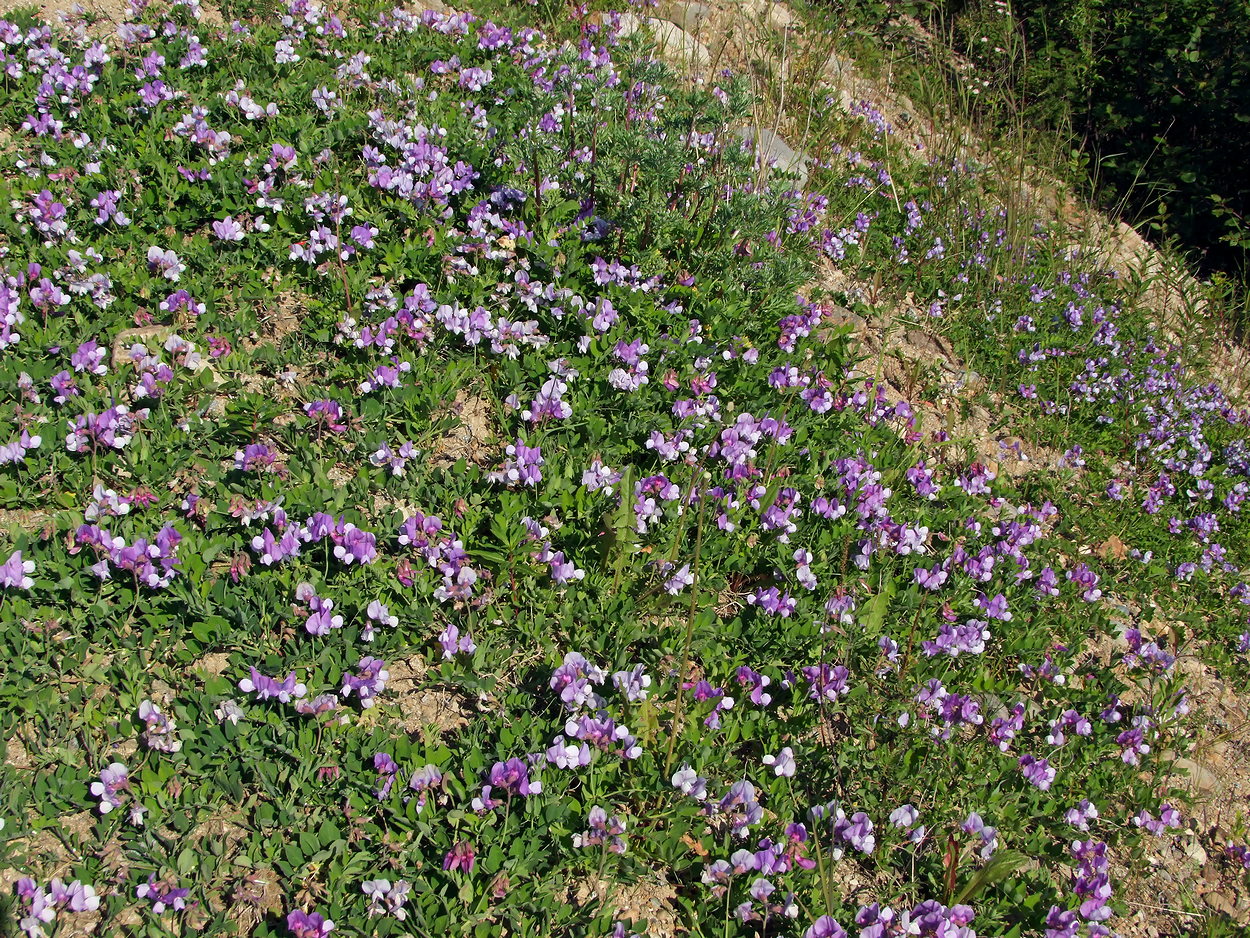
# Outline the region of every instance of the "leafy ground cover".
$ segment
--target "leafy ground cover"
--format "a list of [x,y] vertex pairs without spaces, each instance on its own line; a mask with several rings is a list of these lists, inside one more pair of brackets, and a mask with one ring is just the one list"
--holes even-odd
[[[0,355],[9,432],[0,484],[10,541],[3,570],[3,868],[12,918],[24,934],[501,934],[1110,935],[1123,899],[1112,870],[1187,824],[1171,765],[1190,728],[1177,654],[1200,641],[1214,667],[1245,673],[1246,417],[1213,386],[1193,381],[1120,284],[1044,228],[1013,224],[978,168],[897,152],[887,120],[869,104],[821,112],[808,192],[759,166],[741,144],[750,86],[730,72],[687,83],[601,14],[547,35],[504,19],[376,6],[337,10],[300,0],[269,15],[210,28],[194,4],[136,6],[107,34],[74,16],[52,28],[21,12],[1,24],[5,160]],[[917,329],[946,336],[993,383],[983,398],[1064,457],[1059,473],[1014,475],[977,455],[865,361],[851,321],[909,296]],[[1247,864],[1242,827],[1211,861],[1230,880]],[[1116,533],[1124,550],[1109,560],[1085,550]]]

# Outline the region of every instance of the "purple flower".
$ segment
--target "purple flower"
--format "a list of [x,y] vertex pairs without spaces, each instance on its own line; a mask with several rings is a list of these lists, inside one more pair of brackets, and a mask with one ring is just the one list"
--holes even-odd
[[366,610],[367,621],[362,630],[361,639],[367,642],[373,641],[375,634],[375,627],[380,626],[397,627],[399,621],[397,616],[391,614],[388,606],[376,599],[370,602]]
[[389,675],[382,660],[369,656],[360,658],[357,666],[359,674],[344,673],[341,695],[347,697],[354,692],[365,709],[371,708],[376,702],[376,698],[385,688]]
[[1156,836],[1162,837],[1169,828],[1176,829],[1182,826],[1182,821],[1179,811],[1169,804],[1161,805],[1160,813],[1157,819],[1143,808],[1133,821],[1136,826],[1143,828]]
[[759,588],[747,597],[748,603],[756,606],[766,613],[788,619],[795,611],[797,604],[788,592],[783,593],[775,587]]
[[97,445],[107,449],[122,450],[131,439],[138,420],[149,412],[145,409],[131,413],[128,405],[118,404],[98,414],[88,413],[68,421],[69,431],[66,438],[66,449],[73,454],[96,450]]
[[101,346],[94,340],[89,340],[79,345],[76,350],[71,356],[71,364],[75,372],[85,372],[96,375],[103,375],[107,373],[108,367],[104,361],[107,355],[107,349]]
[[232,216],[227,216],[222,220],[213,222],[211,226],[215,235],[219,240],[231,242],[241,242],[245,236],[244,227]]
[[694,583],[694,577],[691,571],[690,564],[684,564],[664,582],[664,590],[670,595],[676,595],[686,588]]
[[1121,759],[1128,765],[1136,766],[1140,764],[1140,757],[1150,752],[1151,748],[1145,741],[1144,727],[1136,726],[1119,733],[1115,742],[1121,747]]
[[774,772],[778,776],[794,777],[797,768],[792,747],[784,747],[778,755],[765,755],[762,760],[763,764],[772,767]]
[[771,678],[757,672],[746,666],[740,666],[736,673],[736,679],[740,685],[747,686],[751,688],[748,698],[753,705],[766,707],[772,703],[772,696],[764,691],[771,683]]
[[914,571],[914,578],[917,584],[928,590],[935,591],[941,589],[948,577],[947,571],[939,564],[930,569],[918,567]]
[[305,629],[309,634],[320,636],[328,634],[333,629],[342,628],[344,623],[343,616],[334,614],[334,601],[317,596],[312,585],[306,582],[296,587],[296,599],[307,603],[307,611],[293,605],[293,610],[298,614],[306,614]]
[[846,842],[859,851],[866,854],[871,854],[875,848],[874,825],[865,813],[857,812],[848,818],[839,818],[834,826],[835,837]]
[[316,400],[304,405],[304,412],[318,428],[327,429],[335,433],[342,433],[347,431],[347,426],[343,409],[338,403],[332,400]]
[[137,886],[136,895],[140,899],[147,898],[152,904],[153,912],[159,915],[164,913],[168,909],[181,912],[186,906],[186,898],[190,892],[190,888],[176,888],[166,883],[158,883],[154,874],[150,874],[147,883]]
[[1064,817],[1066,822],[1083,831],[1088,831],[1090,822],[1097,819],[1099,815],[1097,808],[1087,799],[1083,799],[1078,805],[1067,810]]
[[243,449],[236,451],[234,458],[235,470],[248,472],[255,471],[271,471],[275,467],[276,459],[275,453],[266,444],[249,444]]
[[409,782],[409,789],[417,793],[417,813],[421,812],[427,802],[429,790],[439,785],[443,779],[443,773],[435,765],[427,765],[414,771]]
[[1047,759],[1026,754],[1019,757],[1019,764],[1027,781],[1036,787],[1044,791],[1048,790],[1056,777],[1056,770],[1050,766]]
[[590,764],[592,755],[590,748],[586,742],[570,742],[562,735],[557,735],[554,739],[552,745],[546,750],[545,755],[548,762],[563,770],[584,767]]
[[296,681],[295,671],[290,672],[282,682],[262,674],[251,666],[249,677],[239,681],[238,688],[246,693],[254,693],[258,700],[278,699],[280,702],[287,703],[294,699],[303,698],[307,692],[305,685]]
[[362,530],[349,522],[343,526],[342,534],[336,538],[333,553],[336,558],[348,565],[354,563],[369,564],[377,559],[376,536],[370,532]]
[[904,804],[894,809],[889,816],[889,822],[894,826],[898,828],[907,829],[912,828],[916,823],[919,817],[919,812],[912,804]]
[[76,880],[67,884],[59,879],[53,879],[46,891],[38,886],[36,881],[28,877],[22,877],[14,885],[15,893],[20,901],[21,913],[17,925],[30,938],[41,938],[45,934],[41,926],[55,922],[58,911],[81,912],[93,912],[99,908],[100,900],[93,887]]
[[601,806],[595,805],[588,812],[587,821],[588,827],[586,831],[573,836],[573,846],[579,848],[598,846],[606,846],[609,852],[621,854],[627,849],[623,835],[626,829],[626,822],[622,817],[615,815],[609,817]]
[[293,704],[297,713],[308,716],[315,716],[325,713],[329,713],[338,709],[339,701],[333,693],[324,693],[310,699],[306,698],[298,700]]
[[163,250],[156,246],[152,246],[148,249],[147,256],[148,264],[153,273],[159,274],[172,281],[178,281],[181,274],[186,269],[176,253],[171,250]]
[[287,927],[293,938],[325,938],[336,928],[333,922],[325,919],[318,913],[308,913],[301,910],[294,910],[287,915],[286,921]]
[[585,657],[576,652],[570,652],[565,655],[562,665],[554,670],[549,682],[549,687],[558,693],[567,708],[576,711],[587,705],[597,707],[601,705],[602,700],[594,689],[595,686],[603,684],[607,676],[603,670],[590,664]]
[[823,663],[818,666],[805,666],[800,671],[810,684],[808,697],[812,700],[817,701],[823,699],[835,702],[839,697],[849,693],[849,671],[844,665],[831,666]]
[[355,225],[351,230],[350,234],[352,239],[363,249],[372,249],[375,245],[374,238],[378,235],[379,231],[375,226]]
[[542,789],[541,781],[530,781],[527,765],[521,759],[511,758],[504,762],[496,762],[489,773],[489,782],[492,787],[498,789],[523,796],[541,793]]
[[942,653],[954,658],[962,653],[977,655],[984,653],[986,640],[991,636],[985,622],[973,619],[963,625],[955,626],[944,624],[940,626],[937,638],[931,641],[926,640],[921,643],[926,656],[932,657]]
[[997,842],[996,828],[986,825],[978,813],[972,811],[961,825],[961,829],[971,836],[978,836],[982,842],[982,847],[979,853],[982,859],[989,859],[997,847]]
[[91,784],[90,789],[91,794],[101,799],[98,808],[100,814],[104,815],[121,806],[120,792],[129,789],[128,768],[121,763],[115,761],[100,772],[100,780]]
[[511,486],[522,485],[534,487],[542,480],[541,467],[545,462],[539,446],[529,447],[518,437],[514,443],[507,446],[506,453],[508,458],[501,469],[488,474],[488,479],[493,482],[503,482]]
[[472,845],[464,841],[457,841],[446,855],[443,864],[443,869],[447,871],[461,870],[467,873],[471,872],[475,864],[475,852]]
[[174,720],[162,713],[158,706],[149,700],[143,700],[139,706],[138,711],[139,718],[146,724],[142,739],[149,749],[169,753],[175,753],[181,750],[183,744],[176,734],[176,725]]
[[464,654],[471,655],[475,652],[477,647],[469,633],[461,634],[458,626],[453,623],[449,623],[440,634],[438,641],[442,649],[442,656],[444,660],[451,660],[458,654]]
[[0,586],[11,588],[32,589],[35,580],[30,576],[36,569],[34,560],[22,560],[22,552],[19,550],[12,553],[0,568]]
[[803,938],[847,938],[847,934],[835,919],[828,915],[821,915],[804,933]]
[[595,458],[592,462],[590,467],[583,472],[580,484],[592,492],[604,489],[610,494],[614,485],[620,481],[621,475],[609,467],[605,466],[599,458]]
[[756,797],[756,789],[747,779],[732,784],[725,794],[715,806],[715,814],[726,815],[731,827],[733,835],[740,838],[747,836],[751,825],[759,823],[763,818],[763,809]]
[[1012,614],[1008,610],[1008,601],[1002,593],[995,595],[991,600],[983,594],[979,595],[976,600],[976,604],[980,607],[988,618],[996,619],[1009,622],[1012,618]]
[[698,775],[689,765],[683,765],[672,777],[671,781],[672,785],[686,795],[700,801],[706,800],[707,795],[706,786],[707,780]]

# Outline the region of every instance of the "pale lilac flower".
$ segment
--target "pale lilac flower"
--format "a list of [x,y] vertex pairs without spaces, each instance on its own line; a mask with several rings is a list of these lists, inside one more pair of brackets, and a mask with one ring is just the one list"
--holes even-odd
[[145,724],[146,728],[143,733],[143,742],[151,749],[167,753],[176,753],[182,749],[182,741],[176,736],[176,724],[173,718],[167,716],[151,700],[145,700],[140,703],[138,710],[139,717]]
[[961,826],[962,830],[971,836],[978,836],[982,842],[982,847],[979,853],[982,859],[988,860],[996,849],[998,844],[996,828],[986,825],[978,813],[971,812]]
[[919,817],[919,812],[912,804],[904,804],[894,809],[889,816],[889,822],[894,826],[898,828],[908,829],[914,827]]
[[333,922],[325,919],[318,913],[308,913],[301,910],[294,910],[287,915],[286,920],[287,927],[293,938],[325,938],[336,929]]
[[404,908],[411,890],[411,884],[404,880],[398,880],[393,884],[387,879],[382,878],[363,882],[362,891],[370,900],[368,915],[372,916],[388,914],[398,921],[404,921],[407,917],[408,911]]
[[546,750],[545,755],[548,762],[561,769],[570,769],[584,767],[590,764],[592,754],[587,742],[570,742],[562,735],[557,735],[554,739],[552,745]]
[[769,754],[765,755],[762,760],[763,764],[772,767],[774,772],[777,776],[794,777],[797,767],[791,747],[784,747],[777,756]]
[[707,780],[698,775],[696,771],[688,765],[683,765],[672,777],[671,781],[672,785],[684,794],[701,801],[706,799],[707,795],[706,786]]
[[444,660],[449,660],[454,658],[456,654],[464,654],[471,655],[475,652],[477,647],[472,638],[471,634],[467,632],[462,636],[458,626],[450,622],[443,630],[438,639]]
[[684,564],[678,569],[665,581],[664,586],[665,591],[670,595],[676,595],[686,588],[694,583],[694,577],[691,571],[690,564]]
[[35,572],[36,566],[34,560],[22,560],[22,552],[19,550],[12,553],[2,566],[0,564],[0,586],[12,588],[31,589],[34,584],[34,579],[29,575]]
[[619,671],[614,673],[612,679],[614,686],[625,694],[627,700],[631,702],[639,702],[647,699],[652,679],[645,671],[644,665],[638,664],[627,671]]
[[101,771],[100,780],[91,784],[90,789],[91,794],[101,799],[98,808],[100,815],[107,814],[122,804],[119,793],[129,788],[128,768],[120,762],[114,762]]
[[186,898],[190,893],[190,888],[175,888],[165,883],[158,883],[154,874],[150,874],[147,882],[137,887],[136,898],[147,898],[152,904],[152,911],[159,916],[167,910],[182,911],[186,908]]
[[573,836],[573,846],[579,848],[598,846],[606,846],[609,852],[620,854],[625,852],[626,844],[623,836],[626,828],[626,823],[623,817],[615,815],[609,817],[601,806],[595,805],[589,810],[587,818],[588,829],[584,832]]
[[244,227],[232,216],[227,216],[223,219],[213,222],[211,226],[215,235],[219,240],[231,242],[241,242],[245,236]]
[[156,246],[152,246],[148,249],[147,256],[148,264],[153,273],[157,273],[172,281],[178,281],[182,272],[186,269],[176,253],[171,250],[163,250]]
[[226,699],[221,702],[215,710],[214,714],[218,721],[223,724],[229,722],[233,725],[237,725],[239,721],[244,716],[244,712],[237,702],[232,699]]
[[379,659],[369,656],[360,658],[357,666],[360,673],[356,676],[345,672],[343,679],[342,696],[347,697],[354,692],[360,701],[362,707],[366,709],[371,708],[376,702],[376,697],[384,690],[390,674],[385,668],[385,663]]
[[295,699],[303,698],[307,692],[306,685],[297,682],[294,670],[281,682],[261,674],[252,666],[248,677],[240,681],[238,685],[239,689],[247,693],[255,693],[257,700],[277,699],[281,702],[288,703]]
[[398,617],[391,614],[388,606],[376,599],[371,601],[366,610],[367,622],[362,630],[361,637],[364,641],[373,641],[375,634],[375,628],[379,626],[397,627],[399,622]]
[[417,793],[417,812],[420,814],[427,802],[429,790],[441,784],[444,775],[436,766],[428,764],[423,767],[415,770],[409,781],[409,789]]
[[1083,831],[1089,831],[1090,822],[1099,818],[1099,810],[1087,799],[1083,799],[1079,804],[1065,812],[1065,821]]

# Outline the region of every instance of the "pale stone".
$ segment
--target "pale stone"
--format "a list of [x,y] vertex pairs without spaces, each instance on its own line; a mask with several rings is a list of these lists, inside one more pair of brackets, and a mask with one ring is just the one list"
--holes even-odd
[[763,128],[742,127],[735,131],[740,138],[754,143],[759,164],[766,167],[770,167],[779,172],[792,173],[797,177],[797,184],[800,189],[805,188],[808,182],[810,157],[803,153],[795,150],[771,129]]
[[676,0],[661,5],[659,12],[661,18],[674,24],[688,33],[696,33],[707,24],[713,12],[711,7],[696,0]]

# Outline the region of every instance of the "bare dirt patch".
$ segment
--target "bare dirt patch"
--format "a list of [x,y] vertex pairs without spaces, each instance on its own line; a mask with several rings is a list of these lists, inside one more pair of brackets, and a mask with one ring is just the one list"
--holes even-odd
[[398,661],[389,667],[390,676],[385,697],[399,707],[399,724],[411,736],[425,736],[432,733],[435,738],[457,731],[468,724],[469,706],[463,695],[446,688],[436,686],[424,680],[429,668],[422,655],[414,655]]
[[455,418],[457,424],[449,432],[435,441],[431,449],[433,466],[446,467],[462,458],[481,465],[489,455],[497,435],[493,429],[494,423],[493,408],[487,399],[462,388],[451,403],[435,411],[431,418],[436,422],[449,416]]
[[46,539],[52,535],[53,515],[51,511],[40,509],[0,509],[0,541],[11,541],[23,535],[40,539]]
[[262,920],[271,915],[279,915],[283,910],[285,892],[279,875],[269,868],[256,868],[240,876],[235,883],[231,895],[232,900],[227,911],[227,917],[236,924],[241,934],[250,934]]
[[633,922],[636,929],[646,920],[645,930],[641,933],[652,938],[673,938],[682,930],[675,904],[677,893],[673,885],[654,873],[632,883],[620,883],[596,878],[582,882],[569,889],[565,898],[581,908],[596,909],[607,906],[612,907],[615,916],[618,920]]

